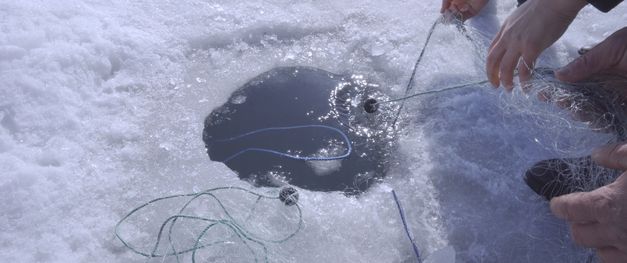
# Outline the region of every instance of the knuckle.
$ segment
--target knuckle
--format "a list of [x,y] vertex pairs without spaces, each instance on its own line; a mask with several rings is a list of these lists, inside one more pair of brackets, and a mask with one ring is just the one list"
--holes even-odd
[[616,211],[616,202],[614,197],[610,194],[606,194],[599,196],[595,201],[595,211],[597,219],[602,223],[606,223],[612,221],[613,218]]

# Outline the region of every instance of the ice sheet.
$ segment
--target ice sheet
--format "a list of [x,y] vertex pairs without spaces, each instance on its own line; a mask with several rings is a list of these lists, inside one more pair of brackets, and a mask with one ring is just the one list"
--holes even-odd
[[[0,209],[0,258],[7,262],[144,262],[143,258],[129,252],[113,235],[113,226],[124,214],[142,202],[161,196],[226,185],[249,186],[221,164],[208,161],[201,138],[203,119],[214,108],[224,103],[234,90],[250,78],[275,66],[308,65],[339,73],[364,73],[380,83],[393,94],[402,94],[412,66],[432,22],[437,18],[440,1],[263,1],[74,1],[51,2],[2,0],[0,4]],[[396,164],[385,181],[357,199],[334,193],[300,192],[306,228],[290,242],[270,248],[273,262],[413,262],[413,252],[404,233],[389,189],[395,189],[404,205],[410,229],[425,257],[444,247],[453,246],[458,262],[569,262],[586,260],[587,252],[572,245],[565,225],[551,216],[546,205],[523,184],[520,174],[535,161],[555,155],[534,139],[555,138],[578,141],[576,152],[584,154],[605,137],[585,132],[563,132],[536,126],[523,115],[510,114],[501,107],[511,95],[488,89],[471,89],[409,102],[404,114],[405,122]],[[483,62],[453,27],[440,27],[418,73],[416,90],[424,90],[482,76]],[[575,57],[578,47],[595,43],[626,24],[626,4],[605,15],[587,6],[560,42],[546,52],[540,63],[556,67]],[[514,1],[493,3],[471,26],[491,36],[515,5]],[[250,262],[247,254],[219,255],[218,260]]]

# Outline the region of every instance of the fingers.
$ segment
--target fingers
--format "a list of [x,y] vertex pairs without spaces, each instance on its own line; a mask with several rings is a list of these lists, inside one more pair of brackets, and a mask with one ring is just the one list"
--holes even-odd
[[514,51],[506,52],[501,61],[499,68],[500,72],[499,71],[499,76],[501,83],[505,88],[506,90],[511,91],[513,88],[513,76],[515,67],[518,65],[518,61],[520,57],[520,53]]
[[554,214],[570,222],[572,237],[576,244],[586,247],[597,248],[597,253],[604,263],[623,262],[627,259],[627,235],[625,219],[623,212],[625,198],[624,191],[627,187],[627,173],[623,173],[615,182],[588,193],[576,193],[554,198],[551,201],[551,209]]
[[603,166],[614,169],[627,170],[627,144],[622,144],[618,143],[604,146],[598,148],[592,153],[592,157],[594,161]]
[[553,198],[551,201],[551,211],[558,217],[571,222],[582,223],[608,222],[613,212],[612,201],[608,196],[609,189],[606,187],[602,187],[592,192],[583,192],[575,193]]
[[602,262],[607,263],[624,263],[627,258],[627,254],[613,247],[604,247],[606,248],[601,248],[597,250],[597,253]]
[[457,3],[451,2],[449,5],[448,9],[443,12],[448,12],[458,20],[460,21],[464,21],[469,18],[473,16],[474,16],[474,14],[471,8],[468,4],[464,3]]
[[[500,65],[503,58],[506,52],[506,50],[497,45],[493,43],[494,47],[490,49],[487,59],[486,68],[487,75],[490,82],[495,88],[498,88],[500,83],[499,76]],[[494,40],[497,41],[499,40]]]
[[492,51],[492,50],[499,41],[500,40],[504,30],[502,26],[499,31],[493,40],[489,48],[488,47],[488,52],[491,53]]
[[587,247],[603,247],[610,246],[619,242],[622,240],[621,231],[612,227],[611,226],[597,223],[586,224],[572,223],[571,228],[572,237],[576,244]]
[[486,68],[490,82],[496,87],[498,87],[499,83],[503,85],[507,91],[512,91],[513,88],[514,72],[517,67],[521,83],[530,80],[533,68],[532,69],[533,62],[526,62],[529,61],[534,61],[535,57],[528,55],[522,54],[516,51],[502,51],[497,47],[495,47],[488,56],[488,62],[487,60]]
[[502,32],[501,30],[491,44],[487,58],[486,69],[490,81],[493,86],[498,87],[501,83],[510,92],[513,88],[514,72],[517,67],[518,69],[519,77],[521,82],[530,81],[534,62],[538,55],[532,52],[522,52],[517,49],[506,49],[502,47],[505,46],[504,40],[500,39]]
[[[566,66],[560,69],[555,72],[556,77],[561,81],[574,83],[588,78],[594,74],[599,72],[601,67],[601,60],[597,59],[599,55],[590,55],[592,50],[579,57],[570,63]],[[599,53],[599,51],[593,53]]]

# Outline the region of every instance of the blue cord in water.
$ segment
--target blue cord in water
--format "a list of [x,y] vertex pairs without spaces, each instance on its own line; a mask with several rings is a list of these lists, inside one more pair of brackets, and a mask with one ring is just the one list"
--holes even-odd
[[406,234],[412,245],[415,254],[417,259],[417,263],[422,263],[419,251],[415,242],[411,236],[409,231],[408,228],[404,214],[404,212],[401,206],[397,196],[394,190],[392,190],[392,193],[398,209],[404,228]]
[[263,152],[273,154],[291,159],[309,161],[320,161],[344,159],[350,155],[352,151],[352,147],[351,142],[347,135],[339,129],[325,125],[315,125],[304,125],[280,127],[272,127],[259,129],[229,138],[217,140],[213,142],[222,142],[233,141],[241,138],[260,133],[271,131],[288,130],[308,128],[321,128],[334,131],[340,134],[347,146],[347,150],[343,155],[327,157],[305,156],[306,157],[299,156],[264,148],[246,148],[230,156],[222,161],[225,163],[247,152]]

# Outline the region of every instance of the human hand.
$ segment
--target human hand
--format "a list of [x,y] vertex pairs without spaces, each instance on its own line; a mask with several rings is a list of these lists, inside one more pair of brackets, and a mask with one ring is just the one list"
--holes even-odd
[[[627,262],[627,171],[614,182],[591,192],[580,192],[553,198],[551,202],[551,210],[557,217],[567,220],[571,227],[572,237],[577,244],[587,247],[596,248],[598,255],[604,263]],[[627,144],[614,144],[597,149],[592,156],[594,161],[609,168],[627,170]]]
[[[580,85],[587,86],[583,93],[562,92],[557,88],[552,95],[551,90],[538,94],[541,100],[555,102],[558,106],[570,110],[576,120],[588,122],[592,128],[609,132],[624,128],[614,126],[621,123],[621,116],[627,115],[627,105],[623,102],[627,102],[627,90],[624,86],[627,82],[627,27],[617,31],[581,56],[555,72],[554,75],[559,82],[568,82],[576,84],[581,81],[585,81]],[[592,84],[583,84],[587,82]]]
[[442,4],[440,12],[443,14],[446,12],[449,12],[453,14],[461,16],[461,20],[463,21],[475,16],[482,10],[489,0],[442,0]]
[[[530,0],[518,8],[507,18],[494,39],[489,49],[486,66],[487,75],[493,86],[498,87],[500,82],[510,92],[513,87],[514,70],[517,66],[521,81],[530,80],[531,70],[535,61],[542,51],[554,43],[565,31],[580,10],[588,3],[584,0]],[[522,63],[518,62],[522,57]]]
[[607,73],[621,75],[627,77],[627,27],[619,30],[578,58],[559,70],[555,72],[556,77],[561,81],[573,83],[587,79],[593,75],[599,73]]

